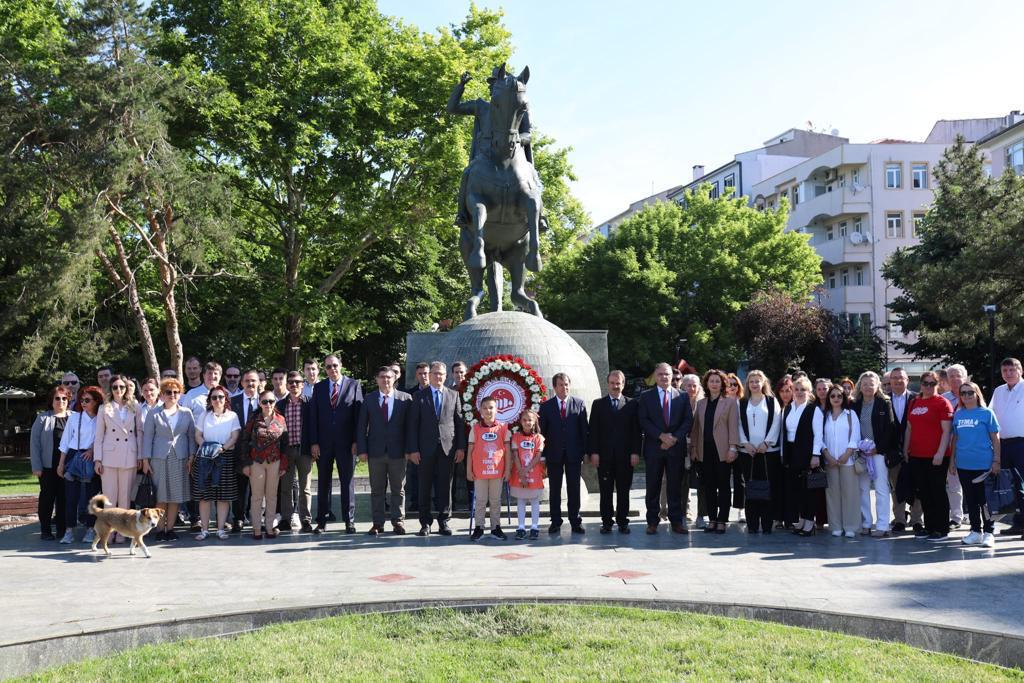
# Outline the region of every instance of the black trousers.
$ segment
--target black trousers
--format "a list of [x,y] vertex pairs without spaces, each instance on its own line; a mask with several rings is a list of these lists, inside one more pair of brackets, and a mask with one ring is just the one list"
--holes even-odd
[[684,523],[683,499],[689,499],[688,479],[684,482],[684,458],[674,451],[660,451],[645,453],[646,479],[645,501],[646,511],[646,520],[648,525],[657,525],[659,521],[661,484],[663,477],[666,482],[666,494],[669,520],[672,525]]
[[42,533],[53,533],[51,523],[56,521],[56,533],[58,537],[63,536],[66,530],[65,491],[64,480],[56,474],[56,469],[51,467],[42,469],[42,475],[39,480],[40,488],[38,500],[38,516]]
[[813,520],[817,502],[816,495],[817,491],[806,489],[807,469],[785,468],[785,483],[786,509],[785,522],[795,524],[801,520]]
[[983,479],[979,484],[972,481],[986,472],[985,470],[967,470],[957,468],[958,476],[963,490],[964,504],[970,519],[971,531],[992,533],[994,529],[994,523],[990,515],[985,494],[985,483]]
[[745,496],[745,483],[751,478],[752,456],[745,452],[741,451],[737,453],[737,458],[730,464],[732,481],[732,507],[739,509],[744,509],[746,501]]
[[632,483],[634,469],[630,464],[628,453],[617,457],[610,455],[601,457],[597,468],[600,496],[600,512],[603,525],[611,527],[614,522],[621,527],[628,526],[629,496]]
[[[762,530],[770,533],[773,524],[772,501],[751,500],[746,499],[746,518],[748,531],[755,532]],[[771,483],[768,462],[768,454],[764,454],[753,456],[746,454],[751,460],[751,467],[747,481],[756,480],[760,481],[767,480],[774,497],[774,487]]]
[[768,452],[764,455],[768,470],[768,475],[771,491],[770,510],[771,518],[778,523],[787,521],[786,512],[787,506],[785,469],[782,464],[780,452]]
[[921,501],[925,528],[929,533],[948,534],[950,515],[948,496],[946,492],[946,479],[949,463],[949,458],[945,457],[940,465],[933,465],[931,458],[910,457],[909,461],[912,471],[916,497]]
[[562,479],[564,474],[566,479],[567,497],[567,509],[569,521],[571,525],[581,524],[580,509],[580,490],[582,463],[581,458],[564,455],[557,459],[547,461],[550,492],[550,514],[552,524],[561,525],[563,521],[561,503]]
[[417,487],[419,518],[421,525],[430,526],[434,519],[432,511],[437,510],[436,518],[439,524],[446,523],[450,517],[454,458],[444,452],[439,443],[431,455],[421,453],[421,462],[417,468],[418,472]]
[[420,481],[419,470],[420,466],[410,461],[407,461],[405,486],[406,494],[406,507],[409,512],[418,511],[420,502],[419,497],[419,479]]
[[236,459],[236,472],[235,472],[238,495],[232,502],[232,514],[235,524],[241,526],[247,515],[250,508],[250,497],[251,493],[249,477],[243,474],[241,465]]
[[713,443],[705,442],[704,447],[702,476],[704,484],[706,504],[708,508],[708,519],[712,522],[728,522],[730,509],[730,478],[733,471],[733,465],[720,460],[717,449]]
[[326,525],[331,507],[334,466],[337,465],[340,488],[342,520],[347,524],[355,522],[354,472],[356,456],[352,454],[350,446],[329,449],[321,448],[320,456],[317,462],[318,473],[317,496],[317,525]]

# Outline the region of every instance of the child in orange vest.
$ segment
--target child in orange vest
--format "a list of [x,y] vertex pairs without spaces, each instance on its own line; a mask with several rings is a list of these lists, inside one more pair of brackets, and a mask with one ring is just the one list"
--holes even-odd
[[501,503],[501,495],[504,483],[509,478],[511,459],[506,456],[510,443],[510,433],[507,425],[496,420],[497,410],[495,399],[490,397],[482,399],[479,409],[482,421],[474,425],[469,436],[470,461],[467,470],[467,478],[474,483],[475,513],[476,525],[470,540],[476,541],[483,536],[484,530],[482,525],[486,508],[489,502],[491,521],[493,526],[491,534],[504,541],[506,537],[500,525]]
[[512,495],[517,496],[518,526],[515,537],[518,541],[526,538],[525,517],[527,501],[531,506],[531,527],[528,538],[535,541],[539,536],[540,497],[544,488],[544,460],[543,456],[544,438],[538,431],[539,416],[534,410],[524,410],[520,417],[520,431],[512,435],[511,441],[513,474],[510,479]]

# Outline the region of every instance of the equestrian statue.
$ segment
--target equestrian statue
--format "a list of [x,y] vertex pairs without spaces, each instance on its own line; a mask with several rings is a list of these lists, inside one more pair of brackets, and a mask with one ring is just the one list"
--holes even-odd
[[500,65],[487,80],[490,88],[490,101],[479,99],[463,102],[462,97],[470,75],[464,72],[449,98],[447,110],[450,114],[475,116],[469,166],[464,171],[460,185],[456,223],[460,228],[460,250],[470,278],[471,294],[465,313],[465,320],[476,316],[478,306],[483,298],[485,276],[491,311],[500,311],[502,307],[503,277],[502,267],[509,269],[511,284],[511,299],[518,309],[542,317],[539,305],[524,290],[526,270],[537,272],[541,270],[540,233],[544,223],[542,215],[542,185],[533,164],[530,136],[530,125],[526,86],[530,76],[528,66],[517,76],[506,72],[505,65]]

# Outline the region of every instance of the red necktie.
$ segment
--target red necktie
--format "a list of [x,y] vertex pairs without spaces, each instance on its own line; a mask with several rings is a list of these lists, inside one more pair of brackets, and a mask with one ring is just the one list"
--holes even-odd
[[339,384],[334,382],[330,398],[330,402],[332,409],[337,407],[339,398]]
[[383,417],[386,423],[388,420],[388,401],[386,396],[382,396],[382,401],[380,406]]
[[566,405],[566,401],[560,401],[561,406],[560,411],[560,415],[562,420],[565,420],[567,415]]
[[662,392],[664,397],[663,402],[663,411],[664,421],[667,428],[670,421],[670,408],[668,391],[666,390]]

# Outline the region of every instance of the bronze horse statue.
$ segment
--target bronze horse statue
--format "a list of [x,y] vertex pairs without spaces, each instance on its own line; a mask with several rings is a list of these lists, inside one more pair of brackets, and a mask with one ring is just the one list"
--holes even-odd
[[537,272],[541,269],[540,250],[541,188],[537,174],[527,153],[529,149],[528,108],[526,85],[529,78],[528,66],[517,76],[507,73],[503,64],[491,77],[491,98],[489,103],[480,100],[459,104],[467,74],[453,92],[448,109],[451,113],[476,115],[480,136],[474,140],[474,154],[464,176],[464,192],[460,192],[460,213],[468,217],[468,223],[461,226],[460,250],[470,276],[471,294],[465,313],[465,319],[473,318],[484,295],[485,274],[491,311],[501,311],[503,286],[502,267],[509,269],[512,301],[519,309],[538,316],[542,315],[538,303],[526,294],[524,287],[526,270]]

